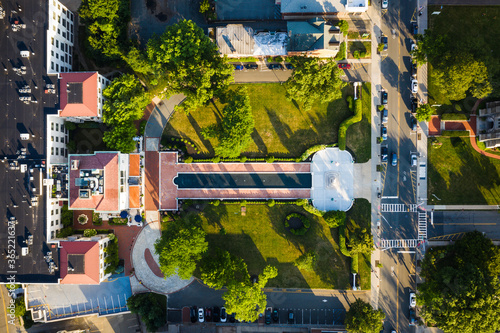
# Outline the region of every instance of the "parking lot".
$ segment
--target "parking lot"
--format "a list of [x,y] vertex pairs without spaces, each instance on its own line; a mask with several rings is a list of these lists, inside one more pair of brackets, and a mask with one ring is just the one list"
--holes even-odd
[[293,319],[293,324],[302,325],[316,325],[320,326],[327,325],[329,326],[334,325],[343,325],[345,317],[345,309],[296,309],[278,308],[279,314],[279,324],[292,324],[292,322],[288,320],[288,315],[290,310],[293,311],[294,321]]

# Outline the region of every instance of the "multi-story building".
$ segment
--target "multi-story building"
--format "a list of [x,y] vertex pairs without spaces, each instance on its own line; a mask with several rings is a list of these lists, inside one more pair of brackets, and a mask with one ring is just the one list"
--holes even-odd
[[349,18],[351,14],[361,15],[368,10],[368,0],[276,0],[280,1],[282,18],[286,20],[305,20],[317,17],[321,17],[324,19],[340,19]]
[[60,95],[60,105],[59,116],[65,118],[69,121],[75,122],[92,121],[102,121],[102,111],[104,103],[103,90],[110,84],[110,80],[101,75],[97,72],[72,72],[70,73],[59,73]]
[[74,37],[75,24],[75,15],[57,0],[49,0],[48,17],[48,26],[46,40],[46,66],[48,75],[62,72],[68,72],[72,70]]

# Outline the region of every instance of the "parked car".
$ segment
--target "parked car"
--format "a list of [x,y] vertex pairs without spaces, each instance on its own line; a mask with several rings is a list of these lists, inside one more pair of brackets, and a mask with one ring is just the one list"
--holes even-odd
[[411,82],[411,87],[412,93],[416,94],[417,92],[418,94],[418,81],[415,79],[414,78]]
[[388,0],[382,0],[382,9],[387,9],[388,7]]
[[385,107],[382,111],[382,123],[384,124],[388,122],[388,111]]
[[[410,307],[412,308],[416,307],[416,294],[412,292],[410,294]],[[416,160],[416,156],[415,154],[415,158]],[[415,165],[416,167],[416,164]]]
[[416,326],[417,322],[416,317],[416,311],[412,308],[410,308],[409,319],[409,325],[412,326]]
[[411,30],[413,35],[419,34],[418,33],[418,26],[416,22],[412,22],[412,30]]
[[202,323],[205,321],[204,318],[204,310],[203,308],[199,308],[198,311],[198,320],[201,324]]
[[190,309],[190,318],[192,323],[195,323],[197,320],[197,308],[196,306],[192,306]]
[[387,127],[383,126],[382,127],[381,131],[382,139],[383,140],[385,140],[383,141],[387,140]]
[[388,101],[388,93],[384,90],[382,90],[381,93],[381,101],[383,105],[386,105]]
[[[411,167],[416,167],[417,165],[417,155],[414,153],[413,152],[410,156],[410,159]],[[413,293],[411,293],[410,296],[410,306],[413,306],[411,305],[412,303],[412,298],[411,296],[414,295],[415,297],[415,294]]]
[[388,150],[387,146],[383,146],[382,148],[381,146],[381,161],[383,162],[387,162],[388,158]]
[[412,40],[410,48],[410,52],[413,52],[416,48],[417,50],[417,45],[415,41],[413,40]]
[[417,98],[413,97],[411,99],[411,109],[412,113],[415,113],[417,108],[418,108],[418,102]]
[[257,70],[258,68],[258,64],[253,63],[251,64],[245,64],[244,67],[249,70]]
[[288,313],[288,324],[294,324],[294,314],[293,310],[289,310]]
[[205,320],[208,322],[212,321],[212,307],[211,309],[210,307],[205,309]]
[[216,306],[214,307],[213,308],[213,322],[219,322],[220,320],[220,308]]
[[244,66],[242,65],[237,64],[233,64],[235,70],[236,70],[240,71],[244,69]]
[[389,50],[388,49],[388,37],[384,35],[382,35],[381,38],[381,43],[384,44],[383,51]]
[[283,66],[280,64],[268,64],[267,67],[272,70],[276,70],[280,69],[283,70]]
[[279,311],[275,308],[274,310],[273,308],[272,314],[272,318],[274,322],[279,322]]
[[339,63],[338,66],[339,69],[350,69],[351,67],[351,65],[347,63]]
[[235,323],[236,322],[235,317],[235,313],[233,313],[227,316],[228,317],[228,321],[231,323]]
[[412,78],[417,78],[417,64],[414,62],[412,62],[411,67],[411,72]]
[[417,129],[418,127],[416,118],[412,116],[411,119],[411,130],[413,131],[417,131]]
[[221,307],[220,317],[220,321],[223,323],[225,323],[227,321],[228,317],[226,312],[226,308],[225,307]]
[[286,69],[291,70],[295,69],[294,68],[294,66],[292,64],[288,63],[285,65]]
[[271,324],[271,308],[269,308],[265,310],[265,324],[267,325]]
[[394,153],[392,153],[391,161],[391,165],[393,166],[397,166],[398,158],[397,159],[397,155],[394,151]]

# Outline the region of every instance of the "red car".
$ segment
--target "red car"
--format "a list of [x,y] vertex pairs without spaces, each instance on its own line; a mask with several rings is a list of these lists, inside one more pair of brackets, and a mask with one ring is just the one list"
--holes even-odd
[[351,67],[351,65],[347,63],[339,63],[338,66],[338,68],[343,69],[350,69]]

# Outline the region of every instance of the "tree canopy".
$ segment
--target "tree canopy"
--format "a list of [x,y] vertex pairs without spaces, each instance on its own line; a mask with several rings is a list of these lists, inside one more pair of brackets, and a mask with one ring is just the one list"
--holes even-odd
[[426,121],[430,121],[431,117],[434,113],[434,110],[432,106],[428,104],[422,104],[416,109],[416,113],[415,117],[419,122]]
[[330,228],[335,228],[345,223],[346,215],[347,214],[343,211],[329,211],[325,213],[323,217],[325,221]]
[[127,305],[130,311],[140,315],[142,320],[145,324],[147,328],[148,332],[156,332],[158,328],[162,327],[166,322],[166,304],[164,306],[160,303],[163,298],[166,303],[166,296],[150,293],[145,293],[143,294],[137,294],[127,299]]
[[352,303],[349,310],[346,314],[345,322],[347,330],[351,333],[379,333],[383,328],[383,321],[385,318],[385,314],[379,309],[377,310],[373,309],[371,305],[365,302],[361,299],[357,299],[354,303]]
[[136,135],[136,129],[134,124],[131,120],[112,126],[110,130],[104,132],[103,139],[104,142],[109,149],[119,151],[123,153],[130,153],[135,149],[136,145],[135,141],[133,139]]
[[199,224],[200,217],[196,215],[192,215],[180,220],[168,223],[166,230],[162,233],[162,237],[155,242],[155,251],[159,256],[159,260],[160,268],[166,277],[176,274],[182,279],[190,279],[197,266],[198,261],[202,258],[203,253],[207,252],[208,244],[205,239],[206,234]]
[[258,281],[252,284],[249,277],[240,281],[235,281],[234,283],[227,286],[227,290],[222,297],[225,301],[225,306],[228,313],[236,313],[236,319],[240,321],[254,321],[259,318],[259,314],[263,314],[265,310],[267,302],[267,296],[264,294],[263,289],[267,283],[268,280],[277,276],[277,269],[272,266],[266,266],[262,274],[258,276]]
[[428,324],[435,325],[447,333],[495,332],[500,326],[500,287],[498,279],[500,272],[500,253],[498,248],[478,231],[468,233],[452,245],[445,247],[432,248],[427,252],[422,264],[422,276],[425,282],[419,287],[419,293],[418,302],[425,306],[425,310],[422,315]]
[[218,143],[214,148],[215,154],[222,157],[231,158],[238,157],[243,150],[249,145],[252,139],[251,135],[254,129],[254,121],[249,97],[244,89],[242,89],[234,93],[229,91],[228,94],[230,99],[228,104],[223,108],[222,113],[221,122],[204,129],[202,134],[207,138],[217,137]]
[[349,232],[349,245],[351,249],[350,252],[353,253],[359,253],[368,254],[372,252],[374,247],[373,236],[371,232],[365,228],[355,228],[353,232]]
[[341,90],[347,83],[341,80],[340,76],[342,72],[337,66],[336,62],[331,59],[325,63],[321,60],[317,58],[293,57],[291,61],[295,69],[285,84],[286,96],[289,100],[294,100],[303,104],[304,108],[308,110],[316,103],[330,102],[341,97]]
[[246,281],[250,279],[247,268],[247,266],[242,259],[232,255],[227,251],[223,251],[218,248],[214,251],[216,254],[209,254],[210,258],[207,258],[200,263],[201,278],[206,285],[217,290],[229,285],[233,285],[239,281]]
[[149,40],[147,46],[147,56],[156,75],[165,77],[168,94],[183,93],[186,97],[182,107],[189,111],[202,105],[227,88],[232,79],[233,67],[227,62],[227,58],[220,56],[215,45],[193,21],[182,20],[176,24],[169,26],[164,33]]

